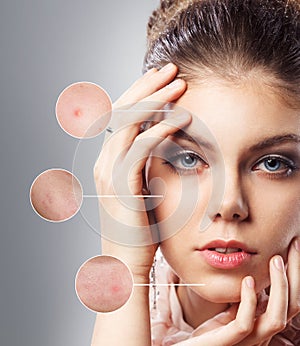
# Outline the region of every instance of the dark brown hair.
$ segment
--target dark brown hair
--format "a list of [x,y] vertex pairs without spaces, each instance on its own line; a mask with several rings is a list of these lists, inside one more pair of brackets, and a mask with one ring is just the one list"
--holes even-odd
[[200,82],[212,76],[237,83],[255,72],[261,80],[281,93],[289,104],[300,104],[300,0],[294,0],[188,0],[161,0],[160,6],[151,16],[148,25],[148,48],[144,62],[144,72],[153,67],[160,68],[170,61],[179,66],[179,76],[191,82]]

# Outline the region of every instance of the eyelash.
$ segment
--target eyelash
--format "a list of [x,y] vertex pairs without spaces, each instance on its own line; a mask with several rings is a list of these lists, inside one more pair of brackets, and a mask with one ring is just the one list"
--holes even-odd
[[[276,178],[287,177],[291,175],[297,168],[293,161],[279,155],[269,155],[267,156],[262,158],[259,162],[255,164],[252,170],[255,171],[259,170],[257,167],[262,164],[264,164],[265,169],[266,170],[262,169],[260,170],[264,171],[267,176],[268,177],[272,179]],[[266,163],[269,161],[276,161],[281,165],[279,166],[284,165],[284,169],[277,170],[272,172],[266,167]]]
[[[168,165],[172,172],[180,175],[191,174],[197,174],[201,173],[203,169],[209,167],[208,163],[200,156],[194,152],[187,150],[183,150],[166,159],[162,164]],[[253,166],[252,170],[257,171],[261,170],[265,176],[271,179],[286,177],[290,176],[297,168],[295,164],[292,160],[286,158],[279,155],[269,155],[262,158]],[[179,164],[174,164],[178,161],[183,159],[188,156],[198,161],[190,168],[183,168],[179,167]],[[284,170],[280,169],[272,172],[266,168],[266,163],[269,161],[275,161],[279,162],[280,166],[284,164]],[[257,168],[264,163],[265,169]],[[202,163],[200,167],[196,167],[200,164],[198,163]]]
[[[202,158],[197,154],[192,151],[185,150],[176,153],[172,156],[166,159],[163,163],[163,164],[168,165],[172,172],[182,175],[189,174],[198,174],[200,173],[199,169],[201,168],[201,169],[209,167],[208,163]],[[195,160],[197,160],[194,166],[189,168],[182,168],[177,164],[176,166],[175,162],[183,159],[187,157],[188,156]],[[200,167],[196,167],[200,164],[198,163],[202,163]]]

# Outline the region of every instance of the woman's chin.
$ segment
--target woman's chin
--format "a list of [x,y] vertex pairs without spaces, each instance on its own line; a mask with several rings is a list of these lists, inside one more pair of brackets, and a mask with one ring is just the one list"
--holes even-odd
[[221,288],[212,287],[209,285],[205,286],[207,287],[198,288],[196,293],[203,299],[212,303],[218,304],[225,303],[230,303],[239,302],[241,298],[240,291],[240,290],[235,287],[234,288],[230,290],[226,288],[220,289]]
[[[193,291],[198,294],[201,298],[206,300],[212,303],[235,303],[241,301],[241,292],[242,278],[224,278],[219,280],[215,277],[213,281],[205,283],[205,286],[201,287],[193,288]],[[261,292],[265,288],[269,286],[269,279],[262,280],[261,278],[257,280],[254,278],[256,282],[259,282],[259,284],[256,284],[256,293]]]

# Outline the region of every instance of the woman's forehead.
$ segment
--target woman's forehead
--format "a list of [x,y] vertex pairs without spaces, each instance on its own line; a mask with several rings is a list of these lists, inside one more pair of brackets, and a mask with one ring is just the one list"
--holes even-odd
[[300,129],[300,110],[290,108],[275,95],[267,90],[255,90],[252,84],[251,88],[232,87],[222,84],[211,84],[191,87],[173,104],[168,104],[164,109],[164,117],[167,118],[185,112],[192,114],[192,121],[187,127],[176,132],[171,139],[180,145],[184,142],[193,148],[199,147],[207,153],[228,152],[229,155],[248,152],[257,152],[274,147],[299,147]]
[[[266,89],[260,88],[256,90],[252,87],[232,87],[225,85],[215,84],[210,84],[189,88],[178,100],[173,108],[179,107],[192,114],[193,120],[198,118],[202,122],[212,131],[215,130],[219,131],[222,130],[227,131],[228,134],[241,129],[247,129],[265,132],[267,131],[271,132],[275,135],[278,129],[282,132],[300,132],[300,109],[293,109],[289,107],[275,94]],[[194,125],[193,131],[197,130]]]

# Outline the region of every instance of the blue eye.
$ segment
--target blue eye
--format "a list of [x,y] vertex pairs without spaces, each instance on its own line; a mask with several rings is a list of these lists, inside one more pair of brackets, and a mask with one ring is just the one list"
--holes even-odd
[[[266,169],[270,171],[276,171],[281,168],[281,167],[283,164],[279,159],[275,158],[271,158],[264,160],[264,162],[263,162]],[[285,165],[284,165],[285,167],[287,166]]]
[[203,168],[209,167],[208,166],[208,164],[197,154],[191,151],[182,150],[184,151],[173,154],[171,157],[169,157],[163,162],[163,164],[167,164],[171,169],[177,173],[182,174],[197,174],[201,172]]
[[254,170],[256,171],[260,171],[267,172],[265,173],[274,176],[272,177],[279,176],[287,176],[291,174],[296,168],[294,162],[287,158],[281,156],[277,156],[275,155],[273,156],[268,156],[262,159],[254,166]]
[[192,168],[196,165],[198,161],[196,157],[191,155],[191,154],[186,153],[188,154],[185,154],[181,155],[180,160],[181,164],[185,167],[188,168]]

